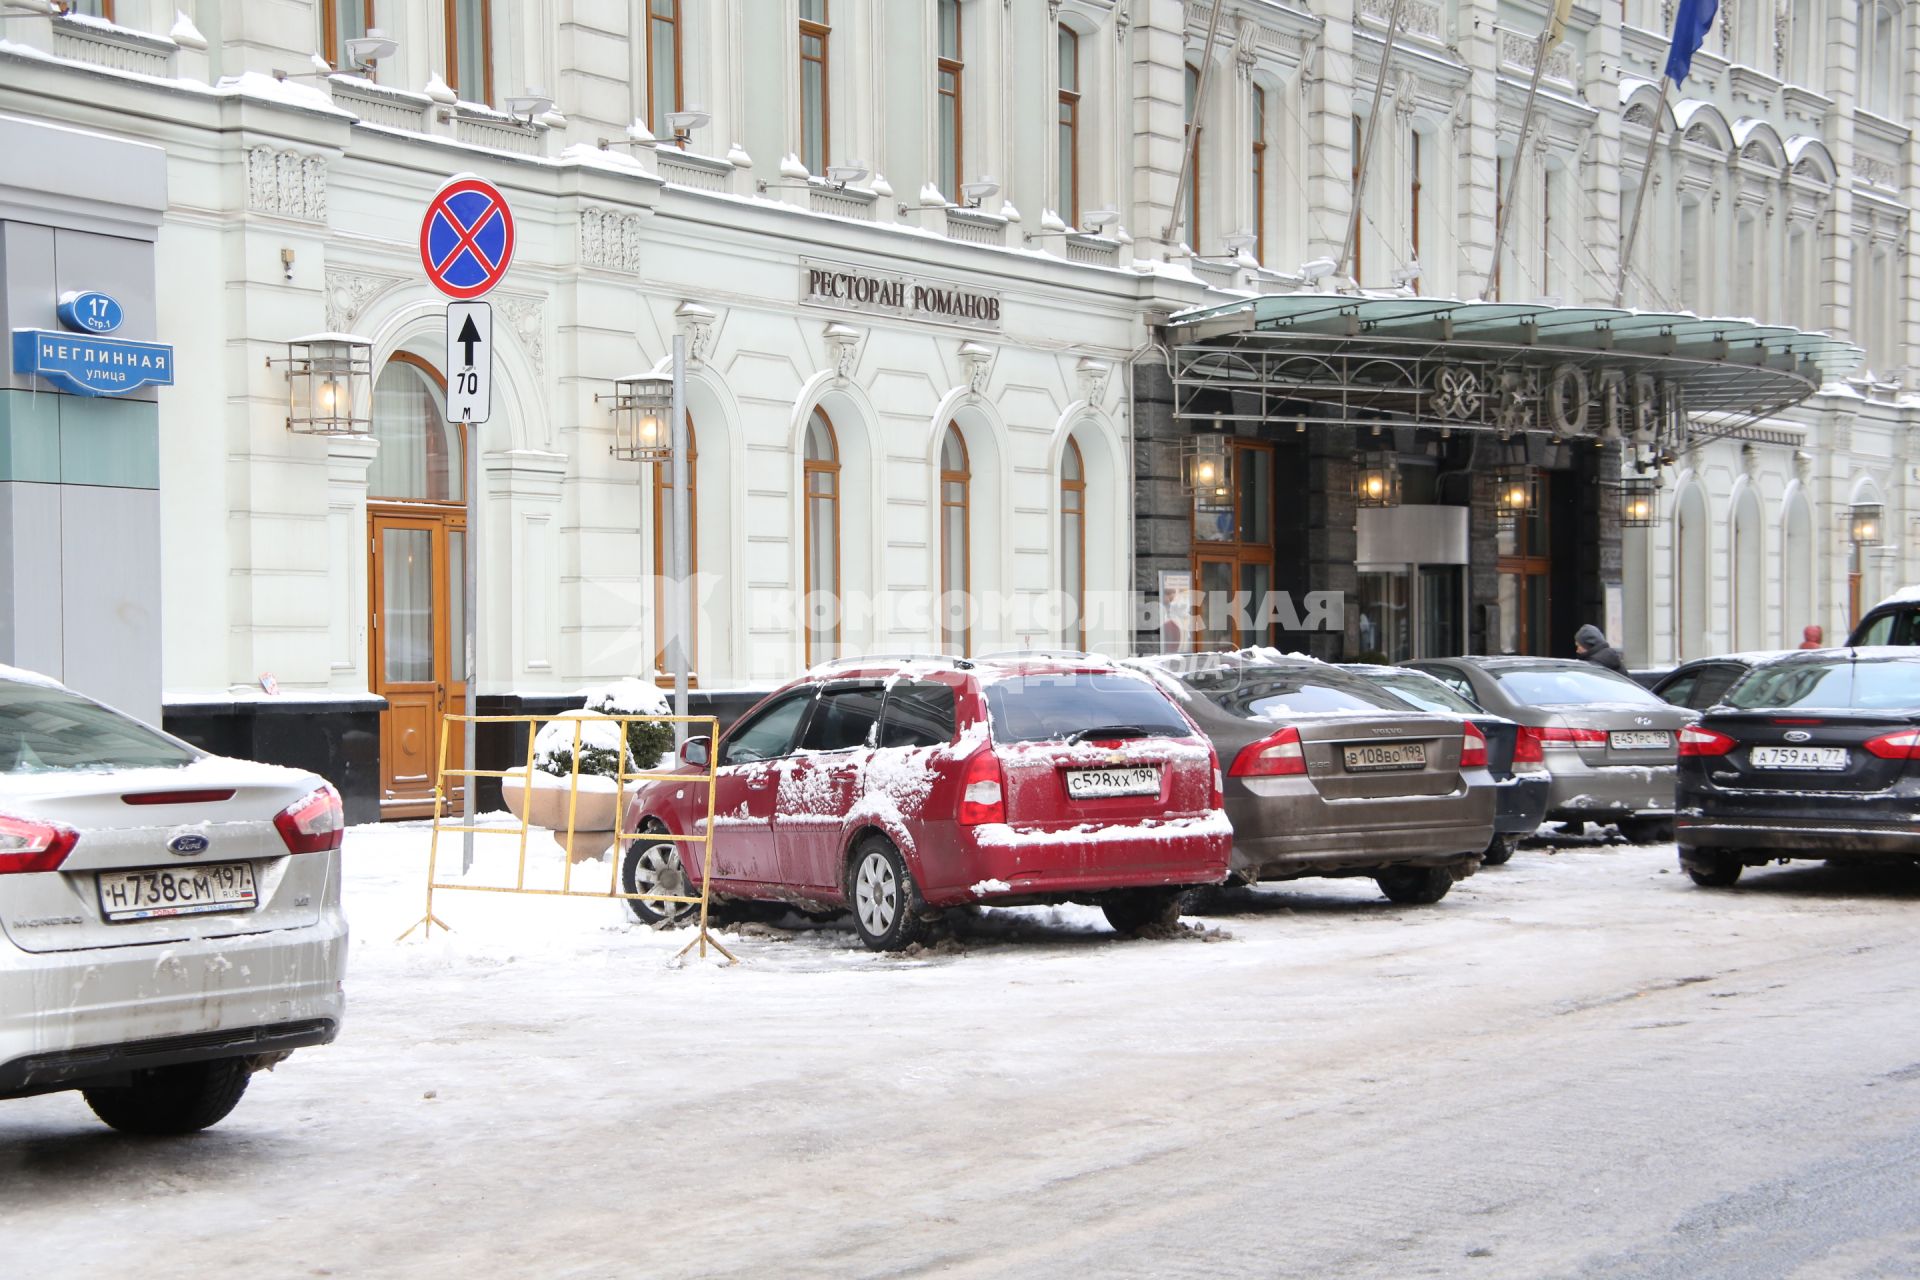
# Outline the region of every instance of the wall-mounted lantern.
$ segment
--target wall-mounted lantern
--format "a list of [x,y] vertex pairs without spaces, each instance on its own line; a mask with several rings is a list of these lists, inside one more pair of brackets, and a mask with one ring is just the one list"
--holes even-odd
[[1541,483],[1538,469],[1524,462],[1511,462],[1501,465],[1496,474],[1496,511],[1500,527],[1508,529],[1516,527],[1521,518],[1539,509],[1541,502]]
[[664,374],[642,374],[616,380],[612,395],[595,395],[596,402],[609,401],[615,436],[609,452],[615,457],[628,461],[661,462],[671,457],[672,377]]
[[[289,391],[286,427],[292,433],[315,435],[365,434],[371,427],[371,399],[372,343],[365,338],[343,333],[319,333],[288,341],[285,359],[267,358],[266,366],[284,365]],[[355,412],[360,405],[367,405],[366,412]]]
[[1230,499],[1232,494],[1231,451],[1227,437],[1219,434],[1202,433],[1191,436],[1181,443],[1183,489],[1204,504],[1211,505]]
[[1621,484],[1621,525],[1625,528],[1650,528],[1656,526],[1658,483],[1651,475],[1625,478]]
[[1850,541],[1857,547],[1879,546],[1883,540],[1884,506],[1878,503],[1855,503],[1850,509],[1849,532]]
[[1396,453],[1388,449],[1368,449],[1360,452],[1356,459],[1355,482],[1355,497],[1358,507],[1385,508],[1398,506],[1401,502],[1401,474]]

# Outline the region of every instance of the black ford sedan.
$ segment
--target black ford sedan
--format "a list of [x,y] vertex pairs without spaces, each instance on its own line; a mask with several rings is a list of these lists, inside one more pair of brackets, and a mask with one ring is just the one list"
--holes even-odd
[[1682,867],[1703,887],[1732,886],[1746,867],[1794,859],[1920,859],[1920,651],[1910,648],[1808,650],[1757,665],[1728,691],[1721,704],[1680,734],[1676,804],[1676,838]]

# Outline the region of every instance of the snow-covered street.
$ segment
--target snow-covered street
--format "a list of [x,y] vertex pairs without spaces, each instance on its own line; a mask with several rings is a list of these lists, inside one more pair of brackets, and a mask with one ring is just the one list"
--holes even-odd
[[355,933],[342,1038],[261,1076],[227,1122],[189,1139],[141,1142],[104,1129],[76,1093],[0,1103],[0,1275],[190,1277],[281,1275],[650,1276],[1112,1275],[1511,1276],[1895,1275],[1920,1271],[1920,972],[1910,953],[1920,876],[1804,864],[1752,873],[1733,893],[1695,889],[1664,848],[1566,844],[1479,873],[1436,907],[1390,907],[1368,881],[1310,881],[1243,894],[1175,938],[1120,940],[1088,909],[986,911],[920,956],[873,956],[844,927],[727,930],[739,967],[669,962],[690,935],[629,926],[620,903],[441,893],[435,911],[455,932],[395,941],[421,911],[425,831],[357,828],[346,841],[347,901]]

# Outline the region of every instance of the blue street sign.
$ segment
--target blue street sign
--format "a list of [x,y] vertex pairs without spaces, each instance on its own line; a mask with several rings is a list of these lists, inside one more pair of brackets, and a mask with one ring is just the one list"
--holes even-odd
[[13,332],[13,362],[16,373],[44,377],[59,387],[87,396],[120,395],[148,385],[167,386],[174,384],[172,345],[52,331],[24,329]]
[[99,334],[113,332],[123,321],[123,311],[119,302],[109,295],[95,290],[64,293],[58,302],[57,313],[60,322],[68,328],[80,332]]

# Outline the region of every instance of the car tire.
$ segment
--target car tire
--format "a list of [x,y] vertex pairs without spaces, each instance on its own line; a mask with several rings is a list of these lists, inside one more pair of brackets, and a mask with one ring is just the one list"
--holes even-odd
[[[620,879],[622,890],[628,893],[654,892],[690,897],[691,891],[681,860],[679,841],[648,841],[648,835],[664,833],[664,828],[653,821],[628,845],[622,860]],[[662,928],[675,928],[697,917],[698,903],[650,902],[628,897],[626,901],[630,913],[639,923]]]
[[1171,926],[1179,919],[1184,890],[1135,889],[1115,892],[1101,901],[1102,910],[1111,927],[1121,934],[1131,935],[1148,928]]
[[1519,834],[1495,835],[1480,858],[1483,866],[1496,866],[1506,864],[1518,849],[1520,838]]
[[1674,838],[1674,824],[1671,818],[1625,818],[1615,824],[1623,837],[1632,845],[1648,845],[1670,843]]
[[1374,877],[1382,893],[1394,903],[1405,905],[1430,905],[1438,902],[1448,894],[1454,882],[1453,873],[1447,867],[1396,867],[1384,870]]
[[881,836],[869,836],[856,846],[849,867],[847,896],[857,934],[865,946],[874,951],[899,951],[924,937],[927,922],[921,917],[917,889],[903,857],[890,841]]
[[1735,855],[1723,853],[1702,853],[1697,851],[1682,859],[1682,866],[1697,886],[1709,888],[1725,888],[1733,886],[1740,878],[1744,870],[1744,863]]
[[220,1121],[232,1111],[247,1089],[252,1072],[245,1058],[229,1058],[135,1071],[128,1085],[82,1088],[83,1097],[99,1119],[120,1132],[151,1136],[175,1136],[202,1130]]

